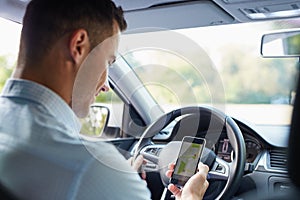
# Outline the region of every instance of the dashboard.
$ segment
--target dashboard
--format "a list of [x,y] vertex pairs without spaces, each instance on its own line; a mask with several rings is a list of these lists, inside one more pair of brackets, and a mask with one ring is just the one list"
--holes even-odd
[[[253,163],[259,156],[262,151],[263,151],[264,147],[263,143],[253,136],[250,135],[246,133],[243,134],[245,143],[246,151],[246,162],[249,163]],[[215,149],[216,149],[215,152],[218,157],[228,162],[230,162],[233,160],[234,152],[226,133],[225,132],[218,142]]]
[[[270,149],[273,147],[279,147],[284,148],[287,144],[282,143],[282,141],[276,145],[277,140],[272,143],[268,143],[269,138],[267,133],[264,137],[264,131],[268,133],[270,131],[274,132],[265,127],[264,126],[265,130],[256,130],[257,126],[252,124],[250,125],[245,122],[240,121],[236,119],[234,119],[240,128],[243,135],[246,149],[246,163],[256,163],[262,154],[266,149]],[[227,162],[231,162],[233,160],[234,152],[229,139],[225,131],[223,130],[219,137],[218,141],[213,145],[212,149],[218,157],[222,159]],[[177,132],[176,127],[181,121],[175,121],[171,123],[171,124],[154,136],[153,141],[163,141],[168,139],[166,138],[172,138],[172,140],[176,140],[180,141],[185,134],[179,133]],[[278,134],[282,134],[281,138],[282,137],[288,137],[288,129],[282,129],[282,131],[272,136],[277,137]],[[206,128],[202,127],[197,135],[199,137],[205,137],[206,131],[202,131]],[[175,134],[182,136],[174,139],[171,135]],[[181,128],[181,132],[188,132],[185,128]],[[256,128],[252,128],[255,126]]]
[[[236,195],[242,194],[250,190],[255,189],[259,192],[269,192],[285,190],[289,189],[290,182],[287,171],[287,148],[289,133],[289,126],[260,125],[260,126],[251,124],[237,119],[233,119],[240,129],[244,140],[246,151],[246,160],[244,172],[240,188]],[[180,141],[185,134],[189,132],[190,125],[194,123],[190,118],[186,128],[181,128],[182,133],[178,133],[177,125],[180,124],[180,120],[171,123],[152,138],[153,145],[148,146],[148,150],[151,150],[157,156],[170,141]],[[233,161],[235,154],[229,138],[224,128],[218,139],[210,149],[213,151],[218,158],[228,163]],[[208,128],[204,125],[203,127],[199,127],[197,135],[199,137],[205,137],[205,129]],[[157,169],[150,161],[149,163],[152,169]],[[174,137],[171,135],[181,135],[178,137]]]

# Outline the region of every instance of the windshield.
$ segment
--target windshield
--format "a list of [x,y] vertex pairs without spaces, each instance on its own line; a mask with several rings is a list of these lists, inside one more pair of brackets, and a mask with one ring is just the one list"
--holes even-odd
[[[131,41],[141,41],[144,45],[146,40],[159,41],[157,45],[134,49],[126,53],[124,57],[135,71],[153,97],[166,112],[179,107],[190,105],[209,105],[220,107],[228,114],[239,119],[244,119],[255,124],[289,125],[291,117],[293,98],[295,94],[295,85],[297,77],[298,58],[262,58],[260,54],[260,43],[261,37],[265,32],[278,29],[297,27],[300,20],[282,20],[247,24],[240,24],[184,29],[173,31],[157,31],[123,36],[123,40]],[[166,40],[173,41],[166,44]]]
[[[123,34],[121,41],[130,41],[131,46],[135,43],[143,43],[133,50],[127,51],[123,56],[138,76],[157,103],[166,112],[179,107],[191,105],[211,105],[220,108],[228,114],[239,119],[243,119],[256,124],[290,125],[293,99],[295,95],[295,84],[297,79],[298,63],[298,58],[262,58],[260,54],[260,41],[263,33],[274,30],[299,27],[300,20],[281,20],[274,21],[205,27],[175,30],[155,30],[148,33],[130,34]],[[20,34],[22,25],[0,18],[0,24],[3,29],[3,35],[0,39],[1,46],[0,51],[0,92],[5,81],[10,75],[16,63]],[[113,101],[118,105],[121,100],[111,91],[97,96],[97,102]],[[145,45],[147,42],[152,45]],[[121,45],[121,49],[126,48]]]

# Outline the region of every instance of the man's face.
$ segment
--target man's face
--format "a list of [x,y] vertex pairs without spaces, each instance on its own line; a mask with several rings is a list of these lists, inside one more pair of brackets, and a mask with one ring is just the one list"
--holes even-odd
[[78,117],[82,118],[87,116],[89,109],[90,104],[94,103],[96,96],[102,91],[107,91],[108,89],[107,79],[108,71],[108,67],[114,62],[116,58],[120,35],[120,31],[114,31],[115,33],[114,35],[106,39],[92,50],[86,58],[80,67],[75,80],[72,97],[72,108]]

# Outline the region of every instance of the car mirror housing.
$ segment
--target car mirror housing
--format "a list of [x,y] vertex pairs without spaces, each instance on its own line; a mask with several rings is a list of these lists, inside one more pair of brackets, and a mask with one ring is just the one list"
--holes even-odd
[[278,32],[273,32],[267,33],[262,36],[260,54],[261,52],[262,57],[268,58],[289,57],[300,57],[300,29],[288,29]]

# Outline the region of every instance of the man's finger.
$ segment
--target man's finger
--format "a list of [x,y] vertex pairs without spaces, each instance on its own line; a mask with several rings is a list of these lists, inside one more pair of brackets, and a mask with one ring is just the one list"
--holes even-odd
[[175,164],[176,163],[170,163],[168,166],[169,171],[170,170],[174,170]]
[[198,167],[198,172],[207,174],[209,171],[209,167],[201,162],[199,162]]
[[142,171],[140,175],[143,180],[146,180],[146,172],[144,171]]
[[168,187],[169,191],[176,197],[179,197],[181,193],[181,190],[178,188],[173,184],[169,184]]
[[133,167],[137,172],[143,163],[144,161],[144,159],[142,155],[141,155],[137,156],[138,157],[134,160],[133,165]]
[[166,172],[166,176],[169,178],[172,176],[173,170],[167,170]]

